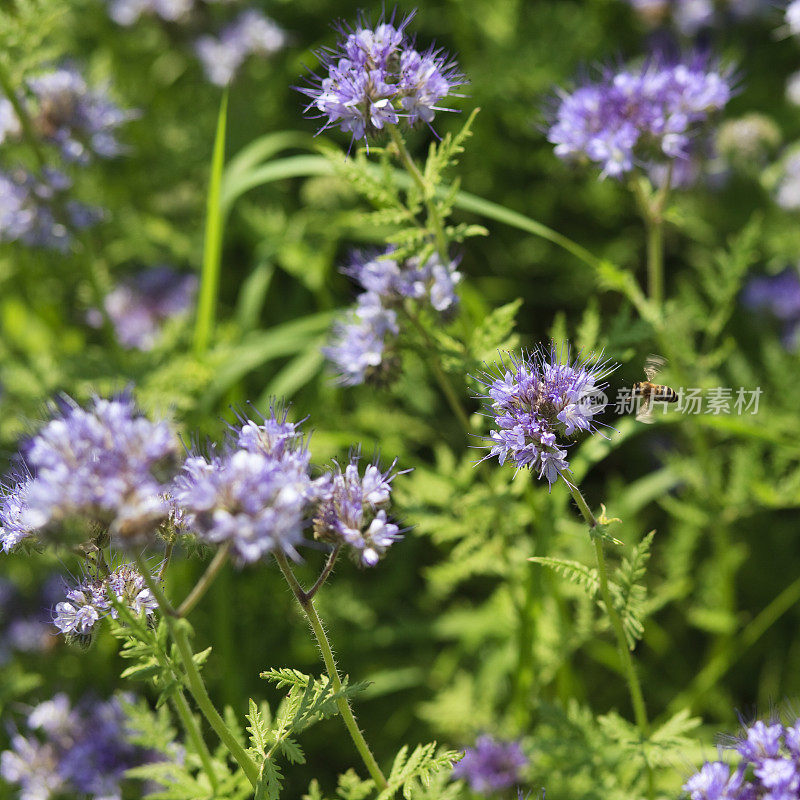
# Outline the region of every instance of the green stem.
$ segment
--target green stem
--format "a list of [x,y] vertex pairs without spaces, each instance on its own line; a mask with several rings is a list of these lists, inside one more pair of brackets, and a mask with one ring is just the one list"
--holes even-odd
[[275,558],[294,595],[306,616],[319,646],[330,681],[337,695],[336,703],[345,725],[369,773],[380,791],[385,791],[388,787],[388,783],[368,745],[358,725],[347,698],[341,694],[343,686],[330,644],[321,621],[314,606],[313,601],[302,588],[294,574],[285,556],[281,553],[275,553]]
[[177,713],[180,718],[185,731],[200,760],[207,775],[214,795],[218,795],[219,787],[218,779],[214,771],[210,753],[202,737],[201,733],[182,690],[178,690],[173,696],[174,705]]
[[646,219],[647,237],[647,263],[648,285],[648,299],[659,308],[663,300],[664,267],[663,222],[660,220]]
[[439,358],[438,349],[425,328],[416,315],[409,307],[403,307],[406,315],[422,337],[427,351],[431,356],[428,360],[437,382],[452,410],[464,430],[469,435],[473,432],[468,416],[459,399],[457,394],[443,368]]
[[31,118],[15,91],[10,78],[4,64],[0,60],[0,88],[11,104],[20,123],[25,141],[34,156],[40,171],[47,167],[47,161],[39,144],[39,138],[36,134]]
[[608,573],[602,539],[595,532],[598,522],[579,489],[565,478],[569,490],[589,528],[595,551],[601,595],[616,638],[622,668],[626,678],[636,723],[642,739],[643,749],[642,753],[647,772],[650,798],[654,797],[653,775],[651,766],[644,750],[644,742],[649,734],[649,725],[643,693],[621,619],[613,601],[608,580]]
[[227,725],[212,703],[194,660],[194,656],[187,637],[185,621],[176,619],[173,607],[151,575],[143,558],[140,554],[137,558],[139,570],[148,587],[157,601],[175,644],[184,669],[186,682],[190,692],[207,721],[242,769],[253,787],[257,786],[259,779],[259,768]]
[[179,617],[184,617],[188,615],[210,587],[217,575],[224,565],[227,559],[230,548],[230,542],[226,542],[216,553],[206,570],[177,610],[176,615]]
[[443,265],[449,264],[448,245],[442,219],[436,204],[434,191],[428,184],[411,156],[397,127],[393,125],[389,127],[391,139],[398,150],[402,163],[421,193],[427,212],[428,224],[432,231],[436,244],[436,248]]

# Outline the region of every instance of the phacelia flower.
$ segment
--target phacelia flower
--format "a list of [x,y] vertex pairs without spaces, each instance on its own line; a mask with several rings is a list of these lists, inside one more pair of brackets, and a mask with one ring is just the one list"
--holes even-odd
[[39,177],[20,168],[11,172],[0,172],[0,242],[21,242],[29,246],[65,251],[69,247],[71,240],[70,229],[83,229],[95,224],[103,217],[103,211],[85,205],[76,200],[68,198],[67,192],[72,186],[71,180],[59,170],[46,169]]
[[313,522],[315,537],[335,544],[348,546],[356,561],[365,566],[375,566],[391,544],[401,538],[400,528],[387,519],[386,509],[390,502],[394,465],[383,473],[376,464],[369,464],[361,476],[359,469],[359,457],[355,454],[343,470],[338,463],[334,463],[327,485],[321,497]]
[[[158,267],[144,271],[119,283],[105,298],[104,307],[112,323],[118,340],[125,348],[133,348],[145,351],[150,350],[157,344],[163,324],[170,319],[182,316],[192,308],[197,290],[198,280],[194,274],[181,274],[168,267]],[[96,308],[89,314],[88,322],[98,328],[102,325],[102,314]]]
[[800,150],[796,150],[785,158],[781,166],[781,175],[775,188],[775,199],[778,205],[785,210],[792,211],[800,209]]
[[393,19],[370,28],[363,19],[354,29],[341,28],[342,37],[336,48],[318,52],[323,76],[312,75],[309,86],[299,90],[312,99],[305,112],[326,119],[322,129],[337,125],[354,139],[364,139],[381,131],[388,125],[415,125],[418,121],[431,125],[437,111],[451,110],[441,104],[464,80],[453,61],[438,48],[419,52],[406,32],[411,15],[395,26]]
[[401,261],[391,258],[391,249],[384,252],[355,252],[343,272],[355,280],[364,290],[359,296],[355,307],[347,317],[335,323],[331,344],[322,351],[333,365],[344,385],[354,385],[369,381],[378,382],[393,366],[394,343],[399,335],[398,312],[406,301],[412,301],[420,308],[428,308],[445,317],[453,315],[459,302],[456,287],[462,279],[454,261],[443,266],[438,255],[433,255],[424,262],[415,257]]
[[28,518],[28,497],[29,489],[33,479],[25,470],[7,476],[6,482],[0,483],[0,546],[5,553],[10,552],[22,541],[36,533],[31,527]]
[[112,599],[124,606],[136,617],[143,613],[148,616],[152,615],[157,607],[157,602],[137,569],[132,564],[122,564],[114,569],[109,575],[95,578],[88,577],[66,592],[66,599],[56,604],[53,614],[53,623],[58,630],[70,639],[82,639],[91,637],[95,626],[100,620],[107,617],[117,620],[119,613]]
[[175,504],[182,512],[184,529],[192,531],[201,541],[211,544],[229,543],[234,557],[241,563],[252,563],[275,551],[296,557],[296,548],[303,540],[303,530],[309,505],[317,495],[318,485],[309,475],[309,452],[297,426],[290,431],[284,414],[273,409],[262,424],[248,420],[237,430],[222,454],[208,457],[194,455],[187,459],[172,491]]
[[628,0],[629,4],[633,7],[637,14],[648,27],[654,27],[671,22],[682,35],[690,37],[695,36],[703,30],[726,22],[747,19],[770,10],[771,0]]
[[11,747],[0,755],[0,776],[9,783],[18,787],[20,800],[44,800],[59,796],[79,796],[102,800],[121,800],[124,775],[128,769],[153,760],[153,754],[127,742],[127,721],[120,702],[115,698],[105,702],[88,700],[72,708],[66,695],[58,694],[52,699],[33,708],[28,715],[23,731],[16,731],[11,738]]
[[548,137],[559,157],[571,160],[585,160],[600,165],[603,176],[620,177],[639,167],[646,168],[655,163],[689,158],[697,144],[697,136],[712,114],[722,109],[731,97],[730,76],[703,58],[698,57],[686,62],[668,63],[663,59],[652,59],[639,69],[607,70],[600,80],[580,87],[570,94],[562,94]]
[[241,66],[249,55],[269,56],[283,48],[287,40],[286,33],[272,20],[254,8],[245,11],[232,23],[223,29],[218,38],[210,35],[203,36],[196,41],[195,50],[208,80],[215,85],[224,86],[231,82]]
[[44,426],[26,448],[25,461],[33,477],[26,487],[24,512],[18,526],[31,531],[39,531],[53,526],[68,518],[80,517],[109,527],[113,533],[128,539],[146,535],[168,514],[164,487],[154,475],[154,470],[173,459],[177,451],[177,439],[167,422],[153,423],[139,413],[131,399],[123,397],[115,400],[95,399],[87,410],[66,399],[61,414]]
[[798,736],[800,725],[800,719],[791,728],[777,722],[767,723],[758,720],[728,746],[738,754],[740,761],[732,766],[721,761],[709,762],[703,765],[699,772],[689,778],[683,787],[691,800],[767,800],[795,800],[800,794],[800,754]]
[[785,19],[786,25],[790,34],[796,36],[800,35],[800,0],[794,0],[788,4],[785,11]]
[[130,26],[134,24],[144,15],[154,15],[170,22],[180,22],[187,18],[194,5],[194,0],[109,0],[109,15],[113,21],[122,26]]
[[489,434],[489,451],[484,458],[497,457],[500,463],[511,462],[518,468],[529,468],[552,485],[569,467],[566,448],[570,438],[579,433],[597,431],[598,423],[595,417],[607,404],[605,379],[616,367],[607,360],[579,357],[571,362],[568,349],[563,360],[554,344],[548,349],[539,349],[518,355],[508,354],[509,365],[504,360],[478,378],[486,390],[482,397],[495,427]]
[[63,67],[30,79],[28,84],[35,98],[34,126],[43,139],[57,145],[65,161],[86,164],[92,157],[109,158],[119,155],[123,149],[116,136],[118,129],[135,115],[119,108],[109,97],[106,89],[91,89],[81,74],[74,67]]
[[745,307],[757,311],[766,311],[783,324],[783,340],[787,348],[793,349],[800,344],[800,277],[796,268],[790,267],[775,276],[758,276],[749,280],[742,293],[742,302]]
[[523,751],[519,742],[513,741],[500,741],[488,735],[478,737],[473,747],[467,748],[464,757],[454,766],[452,776],[466,780],[475,793],[488,794],[508,788],[519,782],[523,771],[528,764],[528,760]]

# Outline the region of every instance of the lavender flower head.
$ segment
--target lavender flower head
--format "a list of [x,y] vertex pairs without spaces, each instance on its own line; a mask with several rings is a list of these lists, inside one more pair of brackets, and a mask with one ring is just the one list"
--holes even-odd
[[745,307],[756,311],[767,312],[783,324],[783,340],[786,347],[792,350],[800,344],[800,277],[797,268],[789,267],[779,274],[772,276],[763,275],[754,277],[746,284],[742,296],[742,302]]
[[194,0],[110,0],[108,12],[112,20],[122,26],[130,26],[134,24],[144,15],[156,15],[166,21],[179,22],[186,19],[194,6]]
[[361,476],[359,469],[359,456],[355,453],[343,470],[338,463],[334,463],[329,482],[320,500],[313,522],[315,538],[338,545],[346,545],[357,562],[363,566],[374,567],[387,551],[390,545],[402,537],[398,526],[388,521],[386,511],[390,501],[392,481],[397,473],[393,473],[394,464],[383,473],[376,464],[369,464]]
[[232,81],[241,66],[249,55],[269,56],[286,46],[287,36],[283,29],[272,20],[256,9],[250,9],[241,13],[237,19],[222,30],[219,37],[208,35],[199,38],[195,44],[195,50],[208,80],[215,85],[226,86]]
[[432,48],[420,53],[405,31],[413,13],[396,26],[393,19],[371,28],[363,18],[354,29],[341,27],[342,37],[336,48],[318,52],[323,75],[311,75],[310,86],[298,89],[312,99],[305,111],[326,120],[321,130],[336,125],[344,132],[352,134],[352,139],[365,139],[385,129],[387,125],[406,125],[410,127],[419,122],[431,125],[437,111],[451,110],[441,104],[456,88],[465,82],[456,65],[442,50]]
[[323,349],[324,355],[330,360],[344,385],[356,385],[369,381],[376,382],[391,372],[393,345],[399,335],[398,312],[406,301],[413,301],[418,307],[431,309],[443,317],[452,316],[458,305],[457,286],[463,278],[454,260],[443,266],[438,255],[432,255],[424,262],[415,256],[402,261],[391,258],[391,248],[382,252],[355,251],[343,272],[353,278],[364,290],[358,297],[356,306],[347,317],[334,325],[331,345]]
[[177,450],[177,440],[166,422],[153,423],[139,413],[131,399],[123,397],[115,400],[95,399],[87,410],[68,399],[64,400],[62,413],[46,425],[32,440],[27,448],[25,461],[33,476],[17,494],[17,503],[25,503],[9,535],[19,537],[50,528],[69,518],[79,517],[109,527],[113,533],[129,540],[149,534],[168,513],[164,487],[153,474],[154,470],[174,457]]
[[742,20],[766,12],[770,10],[771,0],[706,0],[627,0],[646,25],[653,27],[669,22],[684,36],[695,36],[704,29],[719,25],[729,19]]
[[66,599],[56,604],[53,615],[53,623],[57,629],[71,640],[86,641],[90,639],[96,624],[104,618],[118,619],[119,613],[111,598],[124,606],[136,617],[143,613],[147,616],[151,616],[157,607],[157,602],[137,569],[131,564],[123,564],[115,568],[109,575],[94,578],[88,577],[66,592]]
[[528,759],[523,752],[519,742],[514,741],[504,742],[487,735],[478,737],[473,748],[467,748],[464,757],[455,766],[452,773],[453,777],[467,780],[472,790],[477,793],[488,794],[508,788],[520,781],[521,773],[528,764]]
[[11,552],[21,542],[35,533],[27,521],[28,495],[33,478],[23,469],[8,476],[4,482],[0,484],[0,546],[5,553]]
[[760,720],[744,730],[743,735],[736,739],[730,747],[739,755],[739,763],[732,766],[721,761],[708,762],[684,784],[683,788],[691,800],[779,800],[795,800],[800,794],[800,719],[791,727],[775,722],[768,724]]
[[731,97],[730,75],[700,56],[683,62],[669,63],[664,58],[654,58],[638,69],[607,70],[599,81],[585,84],[570,94],[562,94],[548,138],[560,158],[592,162],[601,167],[601,176],[621,177],[640,167],[648,168],[653,164],[689,158],[696,146],[696,138],[713,113],[722,109]]
[[31,79],[28,84],[36,99],[35,106],[34,125],[44,139],[56,144],[67,162],[88,163],[92,157],[111,158],[120,154],[123,149],[116,137],[117,129],[136,115],[121,109],[109,98],[107,89],[91,89],[82,75],[74,67],[63,67]]
[[497,457],[501,465],[510,460],[518,469],[527,468],[535,471],[551,485],[569,469],[566,446],[569,438],[579,433],[597,431],[598,423],[594,418],[607,404],[605,379],[616,367],[608,361],[589,357],[571,360],[568,349],[564,354],[564,359],[552,343],[550,348],[508,355],[509,364],[501,362],[478,378],[486,390],[482,396],[495,427],[489,434],[489,451],[483,458]]
[[[168,267],[163,266],[147,270],[119,283],[105,298],[104,305],[119,341],[124,347],[147,351],[153,349],[157,343],[164,323],[169,320],[186,314],[193,306],[198,284],[197,277],[192,274],[181,274]],[[90,324],[98,328],[102,325],[102,314],[95,308],[87,318]]]
[[200,540],[209,544],[229,543],[234,557],[241,563],[252,563],[277,550],[296,558],[296,548],[302,541],[307,508],[317,495],[320,486],[309,477],[309,452],[297,425],[286,422],[286,413],[272,408],[268,417],[261,424],[247,419],[240,428],[234,429],[234,437],[220,455],[188,457],[171,493],[176,506],[184,515],[184,528],[196,534]]
[[35,707],[28,714],[23,731],[15,731],[11,738],[11,748],[0,754],[0,777],[19,788],[19,800],[43,800],[58,796],[86,796],[101,800],[121,800],[123,776],[128,769],[152,760],[152,754],[127,742],[126,716],[117,698],[104,702],[88,700],[73,708],[65,694],[59,694]]

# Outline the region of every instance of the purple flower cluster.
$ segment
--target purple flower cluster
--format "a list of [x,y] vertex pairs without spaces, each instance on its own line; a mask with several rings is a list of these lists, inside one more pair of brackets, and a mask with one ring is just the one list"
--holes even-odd
[[32,653],[41,654],[55,646],[57,642],[52,635],[52,630],[47,609],[55,599],[54,588],[62,581],[56,576],[52,576],[39,585],[33,597],[23,593],[13,581],[0,577],[0,665],[5,664],[14,653]]
[[356,305],[347,318],[335,323],[331,344],[322,351],[334,366],[344,385],[355,385],[378,379],[392,360],[389,355],[393,341],[400,333],[397,310],[407,301],[412,301],[421,307],[428,307],[442,315],[451,315],[457,307],[458,299],[455,289],[462,277],[453,261],[445,266],[436,254],[423,263],[416,257],[400,262],[391,257],[391,249],[381,253],[356,252],[343,272],[358,282],[364,291],[359,295]]
[[646,25],[654,27],[670,21],[680,33],[686,36],[694,36],[703,30],[723,23],[728,19],[735,21],[749,18],[769,11],[772,4],[770,0],[702,0],[627,0]]
[[[167,320],[181,316],[192,308],[197,290],[198,283],[196,275],[179,273],[169,267],[163,266],[146,270],[120,282],[105,298],[104,307],[112,323],[118,340],[125,348],[133,348],[145,351],[150,350],[157,344],[162,326]],[[90,324],[98,328],[102,325],[103,317],[99,310],[93,309],[87,318]]]
[[518,469],[527,468],[535,471],[551,485],[569,468],[565,440],[581,432],[597,431],[598,423],[593,417],[603,410],[607,402],[604,379],[616,368],[611,362],[591,357],[571,359],[567,349],[564,359],[552,343],[549,349],[539,349],[519,355],[509,354],[509,364],[502,362],[478,378],[487,391],[482,396],[495,426],[488,437],[490,450],[484,458],[497,457],[501,465],[510,460]]
[[113,21],[122,26],[129,26],[135,24],[142,15],[155,15],[166,21],[175,22],[182,21],[187,18],[194,5],[194,0],[109,0],[109,15]]
[[759,720],[744,731],[744,735],[737,740],[733,747],[741,758],[735,768],[721,761],[708,762],[684,784],[683,788],[692,800],[796,800],[800,795],[800,719],[790,728],[779,723],[767,724]]
[[62,67],[31,79],[27,83],[34,97],[31,114],[35,128],[43,140],[53,143],[58,147],[65,161],[86,164],[92,157],[111,158],[122,153],[122,147],[116,137],[117,129],[136,115],[131,112],[122,110],[109,98],[107,89],[92,89],[78,70],[73,67]]
[[195,48],[208,80],[215,85],[224,86],[230,83],[245,60],[251,55],[268,56],[282,49],[286,44],[287,39],[285,31],[273,21],[256,9],[250,9],[241,13],[237,19],[222,30],[218,38],[210,35],[204,36],[197,40]]
[[25,463],[32,477],[14,480],[4,491],[0,513],[0,543],[7,552],[24,538],[70,518],[79,517],[110,527],[112,532],[130,541],[150,533],[169,512],[164,496],[167,490],[153,474],[153,470],[176,456],[177,440],[166,422],[153,423],[139,413],[131,399],[123,397],[115,400],[96,398],[87,410],[66,399],[61,414],[43,427],[26,448]]
[[339,464],[335,463],[327,485],[321,497],[313,522],[315,537],[335,544],[348,546],[355,559],[363,566],[375,566],[391,544],[401,538],[400,528],[387,519],[386,510],[390,501],[393,465],[383,473],[376,464],[368,464],[362,477],[359,471],[359,457],[355,454],[343,470]]
[[518,741],[500,741],[488,735],[478,737],[473,747],[467,748],[464,757],[455,766],[452,773],[453,777],[467,780],[472,790],[480,794],[490,794],[510,787],[520,781],[521,773],[529,763]]
[[589,83],[562,97],[548,135],[557,155],[566,159],[586,160],[600,165],[603,176],[620,177],[639,167],[647,168],[654,164],[688,159],[697,145],[697,134],[713,113],[723,108],[731,97],[730,76],[701,56],[688,61],[671,64],[656,57],[637,69],[607,70],[599,81]]
[[34,707],[28,714],[22,731],[16,730],[11,734],[11,747],[0,755],[0,776],[10,784],[19,787],[19,800],[44,800],[65,796],[79,796],[102,800],[122,800],[122,783],[126,770],[152,760],[152,754],[127,742],[126,719],[120,702],[113,698],[107,702],[87,701],[73,708],[65,694],[57,694],[53,698]]
[[132,564],[123,564],[117,567],[106,576],[94,578],[87,578],[66,592],[66,599],[56,604],[53,617],[53,623],[60,632],[72,639],[90,638],[96,624],[105,617],[117,619],[119,610],[113,605],[112,599],[129,609],[133,615],[138,616],[143,613],[150,617],[157,607],[157,602],[137,569]]
[[360,476],[357,457],[353,457],[343,472],[337,463],[331,471],[314,480],[310,474],[310,455],[299,424],[288,421],[287,412],[272,407],[268,416],[259,423],[245,418],[234,430],[221,455],[189,457],[171,492],[184,531],[194,532],[201,541],[211,544],[229,543],[234,556],[239,563],[252,563],[276,551],[297,558],[297,547],[304,543],[303,532],[312,522],[317,538],[348,546],[362,564],[372,566],[384,555],[390,544],[400,538],[400,531],[386,516],[394,467],[383,473],[372,463]]
[[103,212],[66,197],[73,182],[60,171],[48,168],[38,177],[21,169],[8,173],[0,171],[0,242],[13,242],[18,241],[30,246],[66,251],[71,241],[70,229],[81,229],[93,225],[103,217]]
[[742,297],[742,302],[745,307],[758,311],[767,311],[783,324],[783,340],[786,348],[793,349],[800,345],[800,275],[796,268],[790,267],[775,276],[758,276],[751,279],[745,287]]
[[440,105],[464,80],[457,67],[441,50],[432,48],[422,53],[417,50],[405,30],[413,15],[409,15],[397,26],[391,20],[370,28],[362,19],[355,29],[342,29],[342,38],[337,47],[318,54],[324,72],[322,77],[313,75],[309,86],[299,90],[312,99],[305,111],[326,119],[323,130],[335,124],[344,132],[351,133],[353,139],[365,139],[391,125],[405,124],[411,127],[419,122],[431,124],[437,111],[452,110]]
[[172,495],[183,516],[183,526],[197,535],[200,540],[210,544],[230,543],[233,554],[240,563],[255,562],[271,552],[278,551],[296,557],[296,546],[300,544],[309,505],[318,496],[319,486],[309,475],[310,455],[297,424],[288,422],[285,411],[279,413],[273,408],[261,425],[248,419],[238,428],[222,454],[208,457],[197,455],[187,458],[182,471],[176,480]]

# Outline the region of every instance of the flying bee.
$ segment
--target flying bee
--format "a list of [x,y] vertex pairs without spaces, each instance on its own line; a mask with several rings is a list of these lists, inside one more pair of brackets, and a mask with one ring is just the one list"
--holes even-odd
[[658,402],[672,403],[679,400],[678,394],[670,387],[655,383],[654,380],[659,372],[666,365],[666,360],[659,356],[650,354],[646,360],[644,370],[647,380],[635,383],[632,388],[632,397],[642,398],[636,416],[637,421],[649,424],[653,422],[653,403]]

